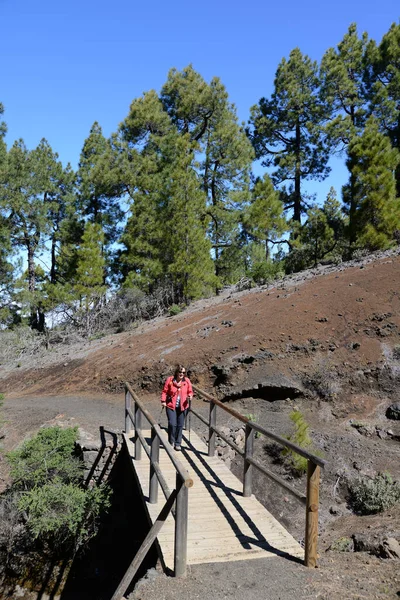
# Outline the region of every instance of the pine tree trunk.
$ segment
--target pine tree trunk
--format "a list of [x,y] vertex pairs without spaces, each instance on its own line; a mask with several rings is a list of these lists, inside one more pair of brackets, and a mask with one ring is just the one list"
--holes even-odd
[[295,178],[294,201],[294,207],[293,220],[301,222],[301,163],[300,150],[301,136],[300,125],[297,120],[296,127],[296,132],[295,149],[296,157]]
[[[395,136],[395,147],[398,147],[397,148],[400,153],[400,109],[398,112],[398,118]],[[396,188],[396,197],[400,199],[400,163],[399,163],[396,168],[395,172]]]
[[[28,289],[30,293],[34,294],[36,285],[35,276],[34,253],[34,247],[31,241],[27,241],[28,265]],[[37,307],[33,304],[31,304],[30,311],[30,315],[29,324],[32,329],[38,329],[39,323],[37,311]]]
[[355,178],[354,174],[350,171],[350,176],[349,189],[350,195],[349,218],[349,232],[350,254],[354,247],[356,240],[356,201],[355,194],[356,196],[355,187]]
[[50,282],[53,284],[57,283],[56,282],[56,238],[55,233],[53,233],[51,241],[51,261],[50,278]]

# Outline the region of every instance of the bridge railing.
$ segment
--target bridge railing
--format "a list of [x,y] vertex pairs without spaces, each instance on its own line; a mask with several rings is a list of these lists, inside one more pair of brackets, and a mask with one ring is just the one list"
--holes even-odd
[[[216,436],[221,438],[243,458],[244,467],[243,476],[243,496],[250,496],[252,492],[252,481],[253,467],[259,470],[266,476],[273,480],[305,506],[306,515],[305,536],[305,565],[309,567],[316,567],[317,557],[318,519],[319,495],[320,468],[324,468],[326,461],[295,444],[252,421],[240,413],[226,405],[193,384],[194,389],[198,395],[210,403],[209,419],[207,420],[191,407],[191,413],[206,425],[209,431],[208,442],[208,456],[214,456]],[[253,457],[255,431],[267,437],[307,459],[307,481],[306,494],[301,493],[281,478],[267,469]],[[225,435],[217,426],[217,406],[245,424],[245,440],[244,449],[242,449]]]
[[[176,501],[170,505],[170,509],[175,519],[174,570],[175,576],[181,577],[186,575],[187,551],[188,509],[188,488],[193,487],[193,481],[187,471],[177,457],[168,441],[167,435],[155,421],[151,414],[129,384],[125,383],[125,431],[128,436],[134,431],[135,460],[141,460],[143,449],[150,460],[149,501],[152,505],[158,502],[158,491],[160,486],[167,502],[176,494]],[[160,444],[161,442],[176,471],[176,490],[170,490],[159,465],[159,458]],[[143,435],[142,420],[143,415],[147,420],[151,430],[151,440],[149,445]]]

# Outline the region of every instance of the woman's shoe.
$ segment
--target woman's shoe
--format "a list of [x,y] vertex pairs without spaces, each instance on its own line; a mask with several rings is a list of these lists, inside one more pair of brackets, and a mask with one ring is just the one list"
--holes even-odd
[[175,451],[181,451],[181,445],[177,444],[176,443],[174,447]]

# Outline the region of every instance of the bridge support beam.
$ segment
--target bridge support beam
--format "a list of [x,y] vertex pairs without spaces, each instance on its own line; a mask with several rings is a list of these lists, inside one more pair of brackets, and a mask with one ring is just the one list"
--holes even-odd
[[244,462],[243,485],[243,497],[250,497],[252,493],[252,472],[253,468],[249,461],[247,460],[248,458],[253,459],[254,439],[254,431],[252,427],[248,424],[246,424],[245,435],[245,449]]
[[135,405],[135,413],[134,411],[135,417],[135,460],[140,460],[142,453],[142,447],[141,442],[138,435],[138,432],[142,433],[142,412],[140,408],[136,402]]
[[305,566],[313,568],[317,566],[317,561],[318,520],[319,496],[320,467],[308,459],[307,482],[306,517],[305,548]]
[[215,454],[215,448],[216,434],[213,428],[216,427],[217,419],[217,405],[210,401],[209,429],[208,453],[208,456],[213,457]]
[[150,472],[149,495],[149,502],[152,504],[156,504],[158,501],[158,480],[156,472],[153,465],[155,463],[159,464],[160,439],[152,428],[151,435],[151,449]]
[[174,571],[175,577],[186,577],[187,555],[187,543],[188,521],[188,489],[177,472],[176,479],[176,488],[177,492],[175,524],[175,541],[174,564]]
[[132,398],[130,393],[127,389],[125,392],[125,433],[129,436],[132,429],[132,424],[129,412],[131,409],[132,402]]

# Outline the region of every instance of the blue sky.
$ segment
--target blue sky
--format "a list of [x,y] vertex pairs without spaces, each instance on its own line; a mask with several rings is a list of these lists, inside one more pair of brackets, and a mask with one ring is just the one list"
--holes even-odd
[[[319,60],[327,48],[335,45],[340,41],[351,22],[357,22],[359,31],[366,31],[378,42],[393,22],[398,22],[400,15],[398,0],[337,0],[332,3],[310,0],[268,3],[264,0],[248,0],[244,2],[221,0],[204,0],[200,3],[192,3],[181,0],[159,1],[97,0],[41,1],[36,3],[26,0],[0,0],[0,38],[1,62],[0,99],[6,110],[4,117],[8,125],[7,143],[11,145],[15,139],[22,137],[29,148],[34,148],[44,136],[65,163],[70,162],[76,168],[83,143],[93,122],[97,119],[107,137],[127,114],[131,100],[149,89],[160,89],[171,67],[182,68],[191,62],[207,81],[215,75],[220,77],[237,108],[240,119],[247,121],[250,106],[271,93],[275,71],[280,60],[297,46],[314,59]],[[331,178],[321,184],[306,184],[307,189],[317,191],[322,201],[331,184],[339,188],[347,179],[346,170],[341,161],[334,161]]]

